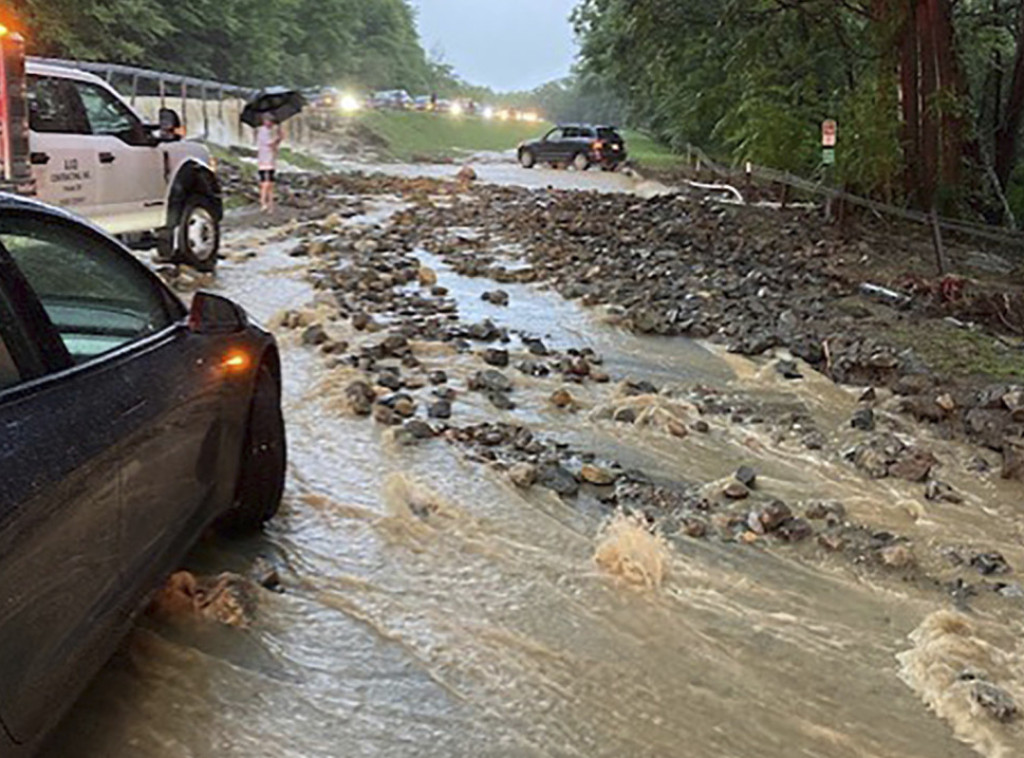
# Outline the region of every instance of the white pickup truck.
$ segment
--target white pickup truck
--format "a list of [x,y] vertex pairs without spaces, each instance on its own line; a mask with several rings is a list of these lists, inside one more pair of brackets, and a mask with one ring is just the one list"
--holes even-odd
[[181,140],[178,115],[164,108],[158,125],[148,125],[111,86],[95,75],[63,65],[53,65],[19,55],[16,40],[4,39],[0,83],[0,148],[8,187],[77,213],[136,247],[156,246],[163,259],[185,262],[201,270],[212,270],[216,264],[223,210],[220,188],[207,149],[199,143]]

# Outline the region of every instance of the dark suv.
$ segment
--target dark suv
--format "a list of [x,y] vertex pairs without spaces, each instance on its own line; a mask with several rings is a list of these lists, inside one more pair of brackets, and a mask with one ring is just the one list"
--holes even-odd
[[539,162],[548,163],[555,167],[572,165],[579,170],[585,170],[592,165],[599,165],[605,170],[615,170],[627,157],[624,140],[614,127],[577,124],[562,124],[553,129],[540,139],[521,144],[518,151],[519,161],[524,168],[532,168]]

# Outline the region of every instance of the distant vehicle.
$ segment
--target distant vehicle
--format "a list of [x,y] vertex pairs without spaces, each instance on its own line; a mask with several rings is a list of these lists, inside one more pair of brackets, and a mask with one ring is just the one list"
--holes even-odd
[[430,111],[434,109],[434,104],[430,95],[422,95],[414,98],[413,103],[413,108],[418,111]]
[[404,90],[389,90],[374,93],[370,101],[371,107],[378,108],[407,109],[413,107],[413,98]]
[[337,89],[333,87],[320,87],[316,88],[311,88],[301,91],[310,107],[314,109],[330,110],[337,109],[340,105],[342,97],[342,93]]
[[279,357],[273,336],[250,322],[240,307],[216,294],[196,293],[190,310],[119,242],[70,213],[6,193],[0,193],[0,500],[0,754],[6,758],[29,757],[113,651],[148,598],[212,522],[234,529],[256,529],[278,511],[285,475],[285,431],[281,414]]
[[541,139],[525,142],[519,146],[518,153],[519,163],[526,168],[532,168],[538,163],[547,163],[556,166],[572,166],[582,171],[595,164],[606,170],[614,170],[626,160],[627,154],[624,140],[614,127],[577,124],[562,124],[551,130]]
[[184,262],[203,270],[213,270],[217,260],[223,211],[221,192],[208,149],[200,143],[182,140],[180,117],[171,109],[161,109],[160,124],[147,124],[110,85],[99,77],[71,67],[24,57],[24,41],[16,34],[0,36],[0,130],[5,148],[0,151],[0,177],[5,178],[0,188],[31,196],[81,215],[137,247],[156,247],[164,259]]

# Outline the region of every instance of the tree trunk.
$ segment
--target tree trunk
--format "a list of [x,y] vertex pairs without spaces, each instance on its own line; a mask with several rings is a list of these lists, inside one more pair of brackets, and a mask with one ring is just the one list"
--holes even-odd
[[939,165],[939,131],[936,96],[938,92],[935,40],[933,32],[935,21],[933,16],[934,0],[922,0],[918,3],[917,14],[917,33],[920,64],[919,87],[919,107],[921,151],[921,183],[919,187],[919,195],[921,206],[926,209],[930,209],[934,203],[936,191],[936,182]]
[[1019,11],[1019,26],[1016,44],[1016,53],[1008,101],[1003,112],[1003,118],[996,131],[995,146],[995,167],[996,175],[1004,191],[1015,166],[1018,139],[1024,108],[1024,11]]
[[917,13],[915,0],[905,0],[899,34],[900,56],[901,103],[903,116],[902,138],[904,157],[905,189],[908,199],[915,203],[918,199],[918,191],[921,185],[921,142],[919,105],[920,101],[919,88],[919,55],[917,37]]

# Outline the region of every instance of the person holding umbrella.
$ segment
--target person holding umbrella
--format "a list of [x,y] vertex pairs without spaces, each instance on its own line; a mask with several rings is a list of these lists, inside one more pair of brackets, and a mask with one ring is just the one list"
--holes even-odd
[[256,132],[257,156],[261,211],[267,213],[273,213],[275,203],[274,190],[278,152],[283,139],[283,131],[270,112],[262,113],[262,122]]
[[261,90],[246,104],[241,115],[241,122],[256,129],[257,156],[260,191],[260,203],[262,212],[272,212],[275,207],[274,189],[276,168],[278,153],[284,136],[281,127],[284,122],[302,111],[305,101],[300,92],[282,87],[269,87]]

